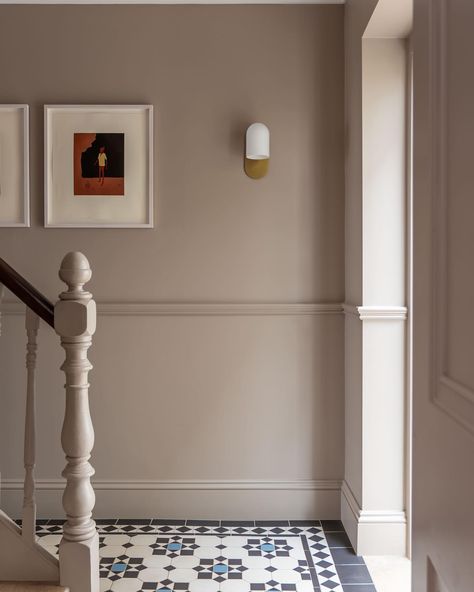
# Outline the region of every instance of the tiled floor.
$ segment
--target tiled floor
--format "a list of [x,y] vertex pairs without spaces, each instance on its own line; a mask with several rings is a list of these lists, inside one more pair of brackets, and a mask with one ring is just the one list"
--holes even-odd
[[[124,592],[155,591],[162,592],[176,591],[187,592],[252,592],[256,591],[275,592],[376,592],[363,558],[355,555],[340,521],[258,521],[238,522],[224,521],[156,520],[99,520],[101,567],[101,591]],[[42,545],[56,555],[62,529],[62,520],[38,521],[38,533]]]

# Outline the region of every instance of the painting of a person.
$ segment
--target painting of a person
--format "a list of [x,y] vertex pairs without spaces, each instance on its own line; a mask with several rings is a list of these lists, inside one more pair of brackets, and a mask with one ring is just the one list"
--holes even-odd
[[121,132],[105,132],[101,133],[87,132],[74,132],[74,195],[81,196],[112,196],[119,197],[125,195],[125,134]]
[[107,166],[107,157],[104,146],[99,147],[99,153],[97,157],[96,164],[98,165],[99,169],[99,176],[98,180],[99,184],[104,184],[105,175],[105,171]]

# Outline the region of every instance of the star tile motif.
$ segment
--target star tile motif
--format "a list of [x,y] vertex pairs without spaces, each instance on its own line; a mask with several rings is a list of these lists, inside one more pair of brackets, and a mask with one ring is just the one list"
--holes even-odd
[[[97,526],[99,532],[101,592],[256,592],[344,592],[347,588],[346,584],[363,584],[364,592],[376,592],[361,558],[357,558],[349,548],[332,548],[328,543],[323,526],[317,520],[309,524],[280,521],[276,523],[255,522],[178,521],[152,520],[99,520]],[[40,544],[57,556],[63,521],[39,521],[37,529]],[[348,565],[344,564],[344,589],[339,577],[338,558],[350,557],[351,552],[356,560],[347,572]],[[342,528],[336,521],[330,521],[331,527]],[[354,572],[354,581],[349,581],[352,567]]]

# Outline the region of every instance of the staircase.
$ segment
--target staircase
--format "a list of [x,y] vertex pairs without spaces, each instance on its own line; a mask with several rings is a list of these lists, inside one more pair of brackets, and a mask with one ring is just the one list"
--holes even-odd
[[69,592],[69,588],[64,587],[50,583],[26,582],[0,582],[0,592]]
[[[59,295],[59,301],[54,305],[4,261],[0,258],[0,303],[5,286],[25,304],[27,390],[25,408],[24,466],[25,470],[23,510],[21,528],[0,509],[0,592],[99,592],[99,540],[92,512],[95,502],[95,496],[90,480],[94,470],[89,461],[94,442],[94,433],[89,410],[88,393],[88,373],[92,366],[86,357],[96,326],[96,306],[91,294],[83,288],[90,279],[91,271],[87,258],[79,252],[70,252],[63,258],[58,275],[68,288]],[[35,464],[35,385],[37,338],[40,319],[54,329],[65,352],[65,360],[61,368],[65,374],[65,391],[66,405],[61,441],[66,458],[66,466],[62,473],[66,481],[63,497],[63,505],[66,517],[58,560],[38,544],[35,533],[36,513],[34,468]]]

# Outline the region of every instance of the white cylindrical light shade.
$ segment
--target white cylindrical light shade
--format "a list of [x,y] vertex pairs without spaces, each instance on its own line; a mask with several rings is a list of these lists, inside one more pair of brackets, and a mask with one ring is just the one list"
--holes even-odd
[[246,158],[253,160],[262,160],[270,158],[270,136],[268,127],[262,123],[253,123],[248,128],[246,134]]

